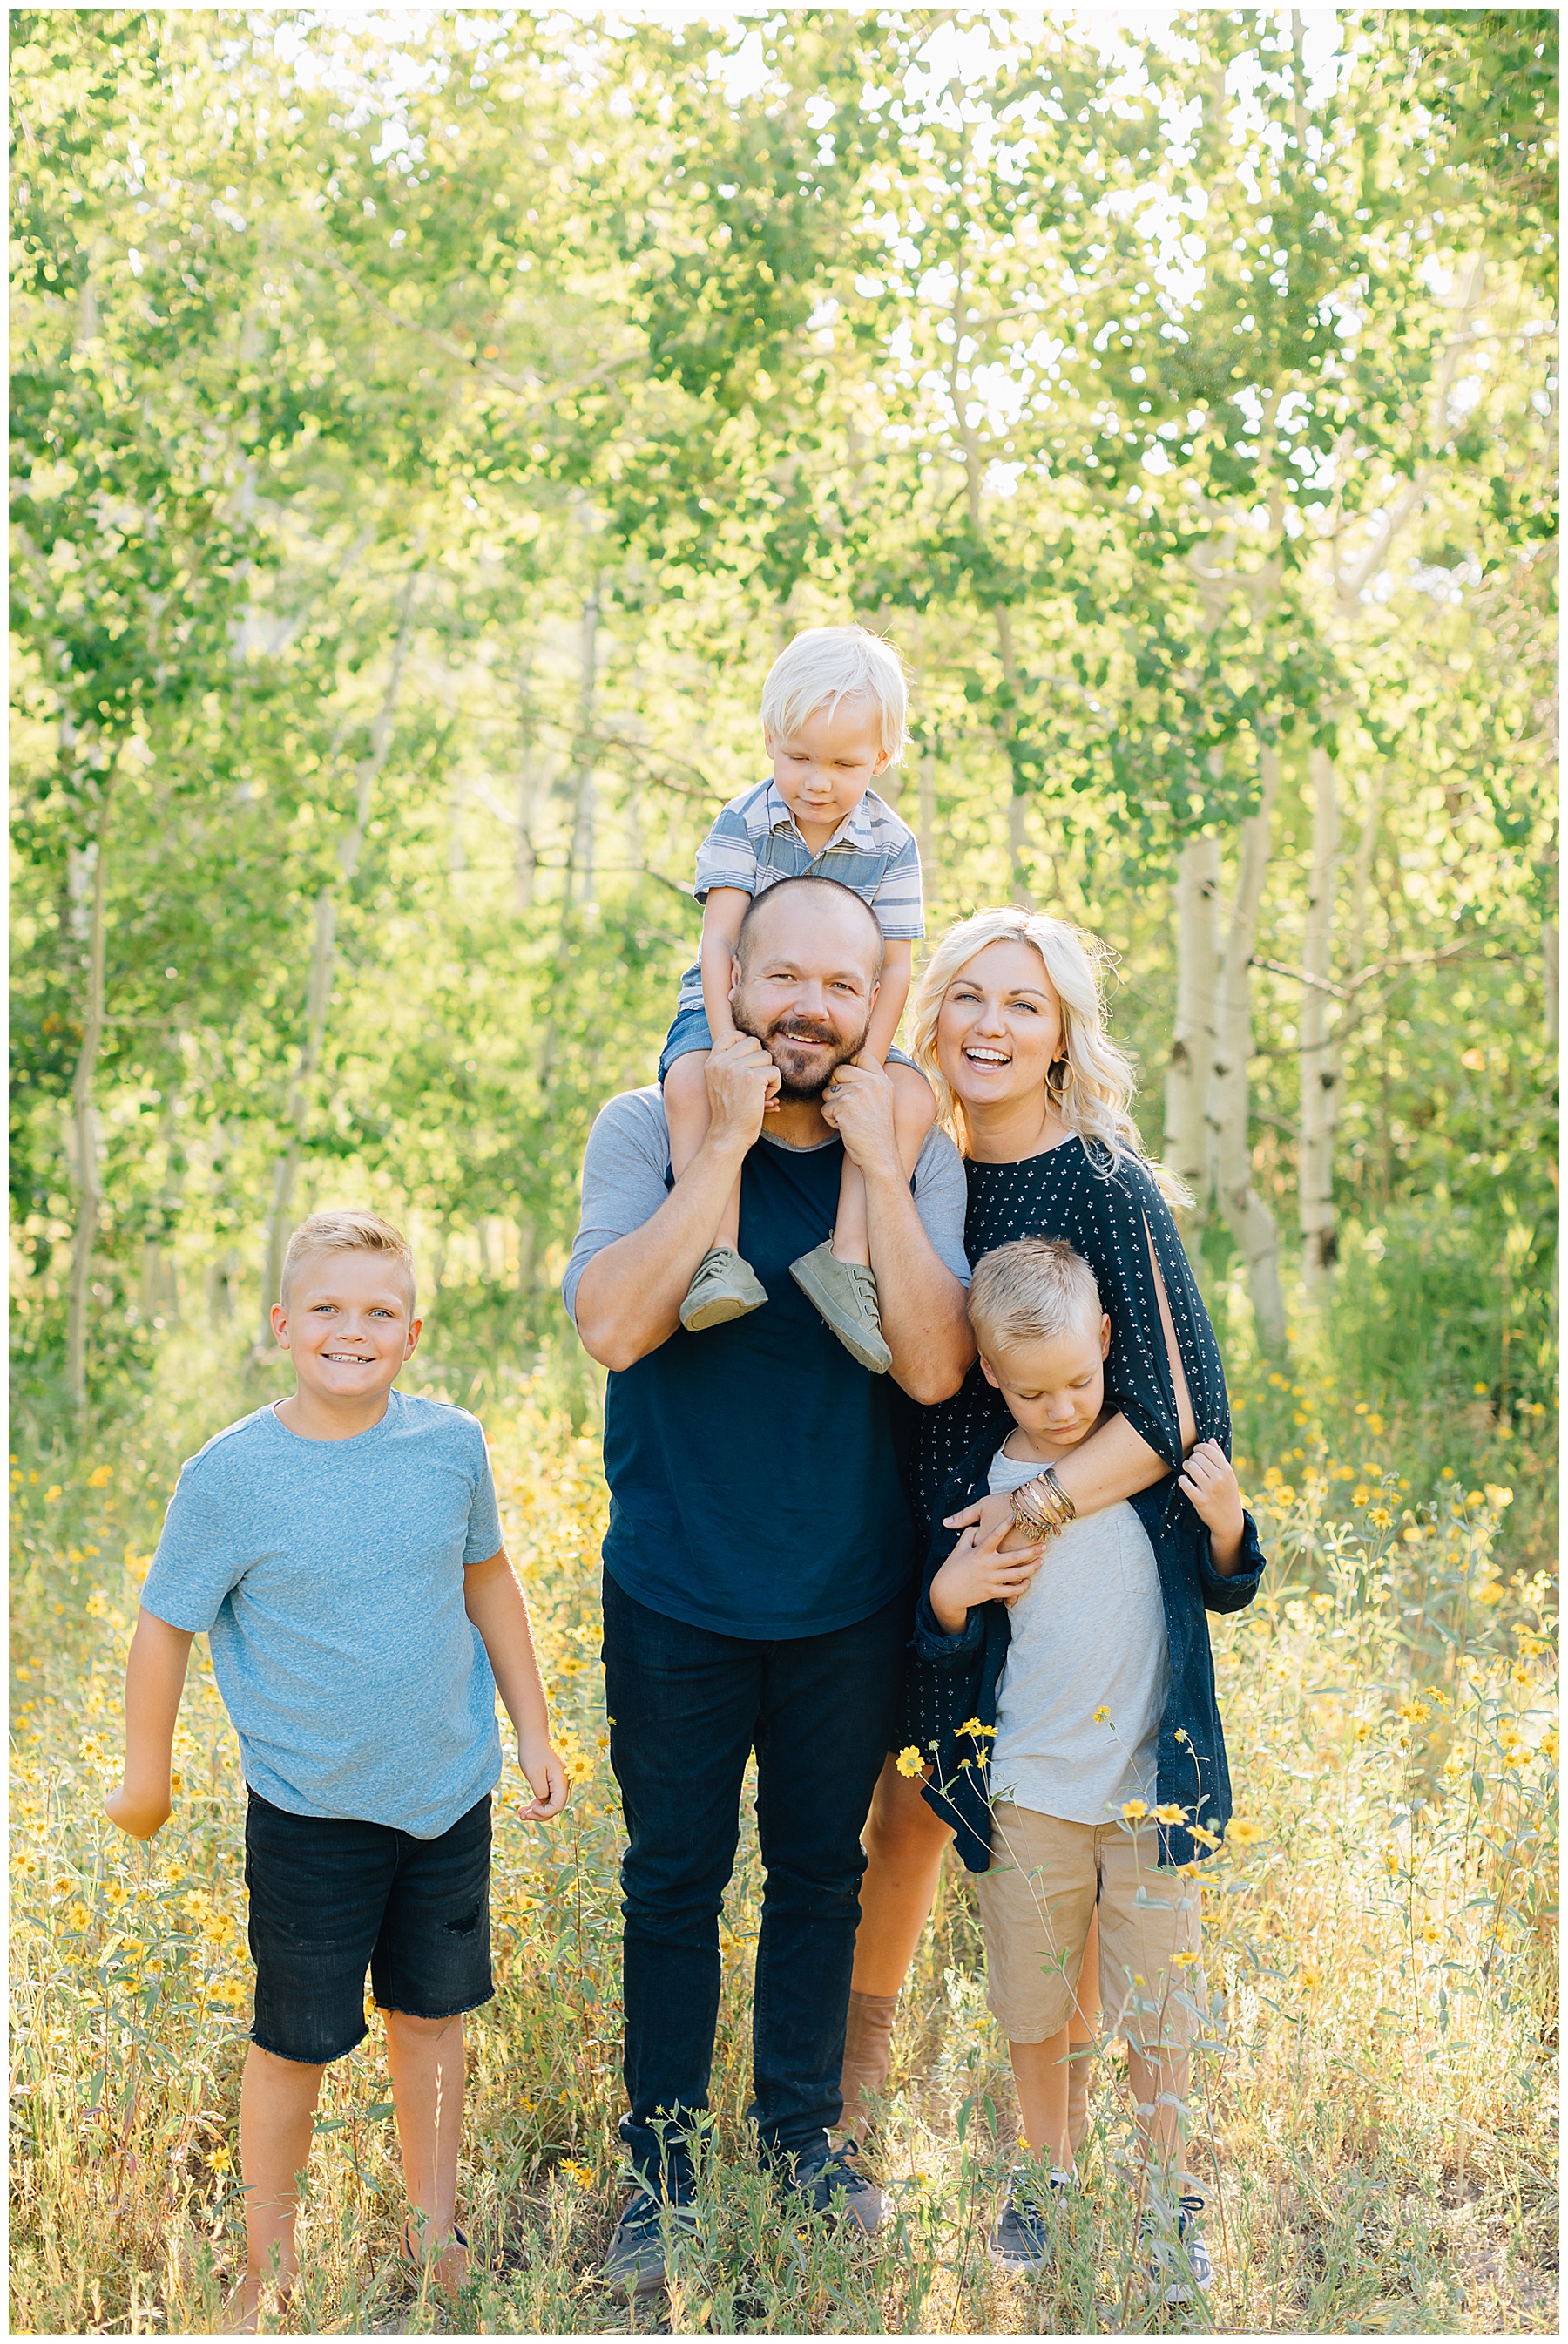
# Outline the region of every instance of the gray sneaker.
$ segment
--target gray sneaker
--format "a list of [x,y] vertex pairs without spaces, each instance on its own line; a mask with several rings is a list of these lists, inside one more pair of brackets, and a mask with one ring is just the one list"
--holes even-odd
[[1205,2202],[1201,2195],[1188,2194],[1179,2198],[1176,2242],[1171,2242],[1154,2214],[1147,2213],[1142,2217],[1141,2244],[1147,2256],[1146,2273],[1150,2299],[1175,2308],[1191,2303],[1195,2292],[1206,2292],[1212,2285],[1212,2264],[1198,2218],[1203,2213]]
[[791,1264],[790,1274],[834,1333],[859,1363],[876,1375],[889,1372],[892,1354],[881,1334],[875,1276],[868,1267],[839,1261],[832,1253],[830,1241],[826,1241]]
[[886,2194],[859,2167],[857,2149],[852,2142],[832,2150],[824,2137],[820,2148],[807,2151],[798,2158],[787,2187],[802,2197],[814,2213],[839,2215],[853,2222],[866,2236],[876,2235],[887,2219]]
[[633,2299],[657,2293],[665,2284],[668,2243],[677,2237],[695,2238],[697,2227],[696,2208],[684,2201],[659,2198],[648,2190],[639,2190],[628,2204],[618,2223],[602,2269],[603,2281],[612,2291]]
[[767,1304],[768,1293],[746,1260],[730,1248],[713,1248],[706,1253],[692,1278],[679,1312],[681,1323],[689,1331],[700,1331],[739,1318]]
[[1052,2169],[1043,2188],[1039,2180],[1020,2169],[1010,2175],[1007,2195],[987,2248],[990,2260],[1003,2269],[1020,2274],[1035,2274],[1049,2266],[1053,2252],[1049,2215],[1040,2203],[1043,2194],[1049,2207],[1053,2207],[1072,2185],[1070,2176]]

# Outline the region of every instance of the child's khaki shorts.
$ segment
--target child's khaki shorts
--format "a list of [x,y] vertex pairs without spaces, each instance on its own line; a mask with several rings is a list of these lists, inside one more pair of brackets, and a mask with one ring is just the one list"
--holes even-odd
[[1074,2007],[1087,1932],[1097,1904],[1100,1916],[1100,1992],[1104,2032],[1122,2035],[1146,2056],[1185,2053],[1197,2028],[1192,2004],[1203,2008],[1206,1999],[1200,1955],[1200,1882],[1157,1866],[1158,1834],[1151,1824],[1136,1834],[1121,1824],[1081,1825],[999,1801],[993,1814],[991,1868],[975,1878],[987,1949],[989,2006],[1010,2042],[1042,2043],[1068,2024]]

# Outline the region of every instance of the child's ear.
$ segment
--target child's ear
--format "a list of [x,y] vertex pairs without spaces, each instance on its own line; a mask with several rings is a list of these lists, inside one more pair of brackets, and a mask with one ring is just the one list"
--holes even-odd
[[1108,1314],[1103,1314],[1101,1334],[1101,1349],[1102,1360],[1108,1358],[1111,1337],[1111,1323]]
[[993,1389],[1000,1389],[1000,1379],[990,1361],[981,1353],[980,1362],[985,1378]]

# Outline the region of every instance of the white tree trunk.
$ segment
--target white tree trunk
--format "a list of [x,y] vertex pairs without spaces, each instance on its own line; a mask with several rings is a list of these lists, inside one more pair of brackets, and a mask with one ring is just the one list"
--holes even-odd
[[1312,848],[1302,956],[1303,989],[1299,1020],[1301,1101],[1298,1164],[1298,1195],[1304,1280],[1310,1293],[1320,1286],[1332,1269],[1337,1249],[1333,1190],[1333,1135],[1337,1121],[1338,1058],[1330,1020],[1334,898],[1340,844],[1340,813],[1335,769],[1325,750],[1313,746],[1308,759],[1313,802]]
[[1236,891],[1227,931],[1216,995],[1208,1080],[1208,1112],[1217,1199],[1243,1260],[1258,1339],[1265,1351],[1277,1355],[1285,1348],[1286,1326],[1279,1273],[1277,1228],[1272,1212],[1252,1186],[1250,1126],[1250,1060],[1252,1054],[1252,1022],[1250,975],[1270,854],[1271,816],[1278,786],[1278,751],[1265,745],[1260,754],[1261,783],[1258,810],[1242,824]]
[[598,635],[600,607],[599,586],[597,581],[583,606],[578,716],[578,772],[563,911],[577,894],[585,902],[593,899],[596,822],[594,719],[598,663]]
[[1181,850],[1176,879],[1177,988],[1173,1032],[1166,1074],[1164,1159],[1194,1196],[1193,1207],[1182,1215],[1183,1235],[1191,1251],[1203,1223],[1210,1187],[1205,1076],[1218,975],[1219,947],[1217,917],[1220,854],[1217,837],[1192,838]]
[[98,1118],[94,1101],[94,1085],[105,1017],[106,843],[112,771],[102,781],[92,871],[92,890],[87,922],[87,980],[83,1018],[83,1037],[73,1081],[72,1100],[77,1215],[73,1241],[67,1328],[66,1383],[72,1407],[79,1416],[87,1409],[86,1366],[90,1315],[92,1263],[102,1199],[99,1165]]
[[[275,1167],[274,1189],[267,1227],[257,1343],[265,1350],[272,1345],[270,1309],[280,1295],[282,1264],[290,1230],[289,1212],[312,1085],[320,1062],[332,990],[337,909],[337,882],[320,888],[316,900],[312,956],[307,993],[305,1034],[288,1092],[285,1119],[290,1137]],[[357,769],[354,813],[337,849],[341,884],[353,882],[367,831],[375,781],[385,764],[392,742],[397,704],[410,633],[417,573],[411,571],[404,588],[387,682],[372,727],[368,752]]]
[[1559,927],[1554,920],[1543,924],[1542,935],[1542,956],[1545,1031],[1549,1046],[1555,1049],[1559,1040],[1560,1013]]
[[[1028,800],[1014,786],[1010,753],[1009,757],[1009,806],[1010,896],[1012,902],[1027,909],[1037,908],[1026,877],[1027,823]],[[1016,722],[1019,696],[1019,671],[1009,609],[998,603],[995,612],[1000,660],[1011,700],[1010,722]],[[979,527],[978,505],[973,517]]]
[[937,828],[937,752],[934,743],[921,750],[918,775],[918,833],[926,905],[933,912],[939,891],[937,880],[938,858]]
[[536,783],[533,712],[530,687],[532,651],[524,659],[518,678],[519,738],[514,835],[514,909],[519,915],[531,907],[538,858],[533,832]]

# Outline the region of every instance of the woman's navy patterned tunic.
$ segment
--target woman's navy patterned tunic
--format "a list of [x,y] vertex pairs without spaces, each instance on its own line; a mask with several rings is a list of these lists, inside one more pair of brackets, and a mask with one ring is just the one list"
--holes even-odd
[[[1068,1241],[1091,1264],[1112,1326],[1106,1375],[1106,1406],[1114,1408],[1175,1470],[1182,1456],[1176,1402],[1148,1245],[1151,1237],[1187,1382],[1198,1439],[1213,1438],[1230,1453],[1231,1420],[1221,1361],[1211,1322],[1170,1210],[1146,1164],[1125,1152],[1113,1171],[1108,1155],[1074,1137],[1048,1151],[1011,1164],[969,1160],[966,1252],[972,1267],[997,1246],[1030,1236]],[[1000,1446],[1012,1422],[1000,1394],[986,1381],[977,1359],[956,1395],[920,1412],[913,1458],[914,1498],[922,1534],[929,1534],[945,1487],[990,1422]],[[907,1670],[900,1741],[926,1746],[944,1724],[938,1707],[946,1690],[940,1674],[912,1661]]]

